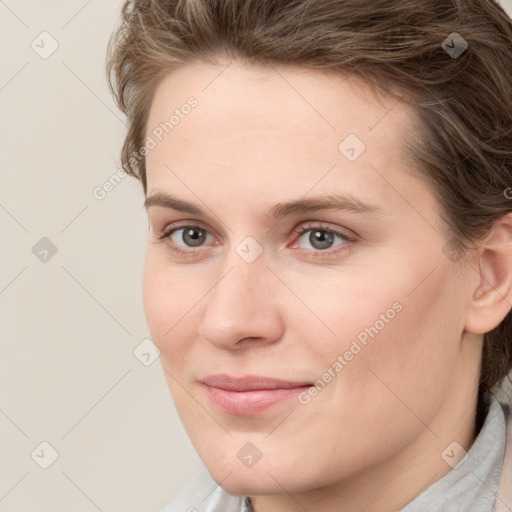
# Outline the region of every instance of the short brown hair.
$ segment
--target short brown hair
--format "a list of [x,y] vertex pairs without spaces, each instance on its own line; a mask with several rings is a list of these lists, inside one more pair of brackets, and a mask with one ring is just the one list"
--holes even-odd
[[[403,145],[440,202],[450,248],[460,252],[489,233],[495,221],[512,210],[512,195],[505,193],[512,188],[512,21],[496,0],[483,0],[307,0],[126,0],[122,7],[120,23],[109,40],[107,64],[108,81],[118,107],[128,117],[128,130],[121,153],[122,164],[127,173],[140,179],[147,194],[145,158],[133,158],[144,145],[147,120],[154,92],[161,79],[172,71],[194,61],[214,61],[218,57],[265,65],[296,65],[312,69],[356,74],[372,87],[407,100],[416,111],[420,122],[415,140],[409,139]],[[512,367],[512,315],[510,311],[498,327],[484,335],[479,394],[501,383]],[[450,49],[462,51],[460,55],[450,54]]]

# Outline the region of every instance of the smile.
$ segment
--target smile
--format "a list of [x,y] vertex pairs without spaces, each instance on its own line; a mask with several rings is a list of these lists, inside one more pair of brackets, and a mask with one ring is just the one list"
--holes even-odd
[[222,412],[240,416],[248,416],[260,414],[295,397],[300,393],[312,386],[312,383],[293,382],[263,377],[248,377],[236,378],[223,375],[208,376],[202,381],[209,399],[216,408]]

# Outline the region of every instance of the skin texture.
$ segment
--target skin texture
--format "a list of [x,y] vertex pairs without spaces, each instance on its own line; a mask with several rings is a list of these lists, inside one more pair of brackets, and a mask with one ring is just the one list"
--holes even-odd
[[[440,455],[454,441],[468,451],[475,437],[475,418],[482,335],[499,323],[510,309],[510,218],[499,225],[490,241],[500,247],[468,251],[456,264],[447,257],[439,207],[430,189],[413,173],[402,152],[401,140],[414,131],[412,110],[394,99],[376,98],[359,79],[291,67],[258,67],[227,61],[216,64],[190,64],[168,75],[156,90],[147,125],[147,135],[193,95],[198,104],[147,154],[148,197],[157,192],[171,194],[204,210],[206,215],[185,213],[158,206],[148,207],[149,233],[143,280],[145,313],[153,340],[161,352],[161,361],[177,411],[200,457],[215,480],[230,493],[252,496],[255,511],[380,511],[397,511],[452,468]],[[294,398],[255,416],[239,416],[218,411],[209,399],[201,379],[210,374],[255,375],[314,383],[331,368],[331,381],[305,405]],[[332,210],[292,214],[277,221],[265,213],[273,204],[302,198],[323,197],[332,193],[349,193],[380,208],[381,212],[362,213]],[[333,363],[350,348],[352,341],[397,303],[402,307],[339,372],[332,371]],[[324,251],[310,236],[320,225],[355,237],[353,242],[336,237]],[[337,147],[352,132],[367,146],[355,161],[349,161]],[[248,236],[254,238],[263,252],[249,264],[236,250]],[[256,464],[247,468],[236,455],[249,442],[262,454]],[[184,224],[207,231],[203,244],[195,247],[185,235]],[[172,237],[160,241],[157,237],[179,222]],[[292,234],[300,225],[312,230],[302,236]],[[173,252],[173,246],[189,252],[184,255]]]

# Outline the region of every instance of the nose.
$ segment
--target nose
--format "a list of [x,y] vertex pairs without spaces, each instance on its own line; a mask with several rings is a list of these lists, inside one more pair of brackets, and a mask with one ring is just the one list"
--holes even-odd
[[280,282],[273,273],[267,268],[263,255],[250,264],[244,261],[235,253],[223,269],[212,289],[205,298],[207,302],[205,313],[199,325],[199,333],[201,338],[222,349],[231,350],[249,346],[271,344],[282,338],[283,332],[283,320],[281,316],[276,289]]

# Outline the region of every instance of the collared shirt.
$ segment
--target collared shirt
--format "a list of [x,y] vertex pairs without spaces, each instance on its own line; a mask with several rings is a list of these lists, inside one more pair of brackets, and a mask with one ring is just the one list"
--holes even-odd
[[467,458],[441,478],[430,486],[401,510],[401,512],[443,512],[447,511],[462,512],[493,512],[499,485],[504,457],[506,438],[506,411],[503,406],[494,395],[489,395],[490,403],[484,423],[475,441],[467,453]]
[[[486,398],[488,405],[487,413],[482,427],[468,453],[466,458],[404,507],[399,512],[494,512],[502,470],[507,439],[507,422],[512,421],[508,405],[501,404],[493,394],[488,394]],[[251,512],[250,499],[231,495],[216,484],[204,466],[200,466],[192,476],[177,497],[159,512]],[[502,503],[507,509],[512,511],[512,503]]]

